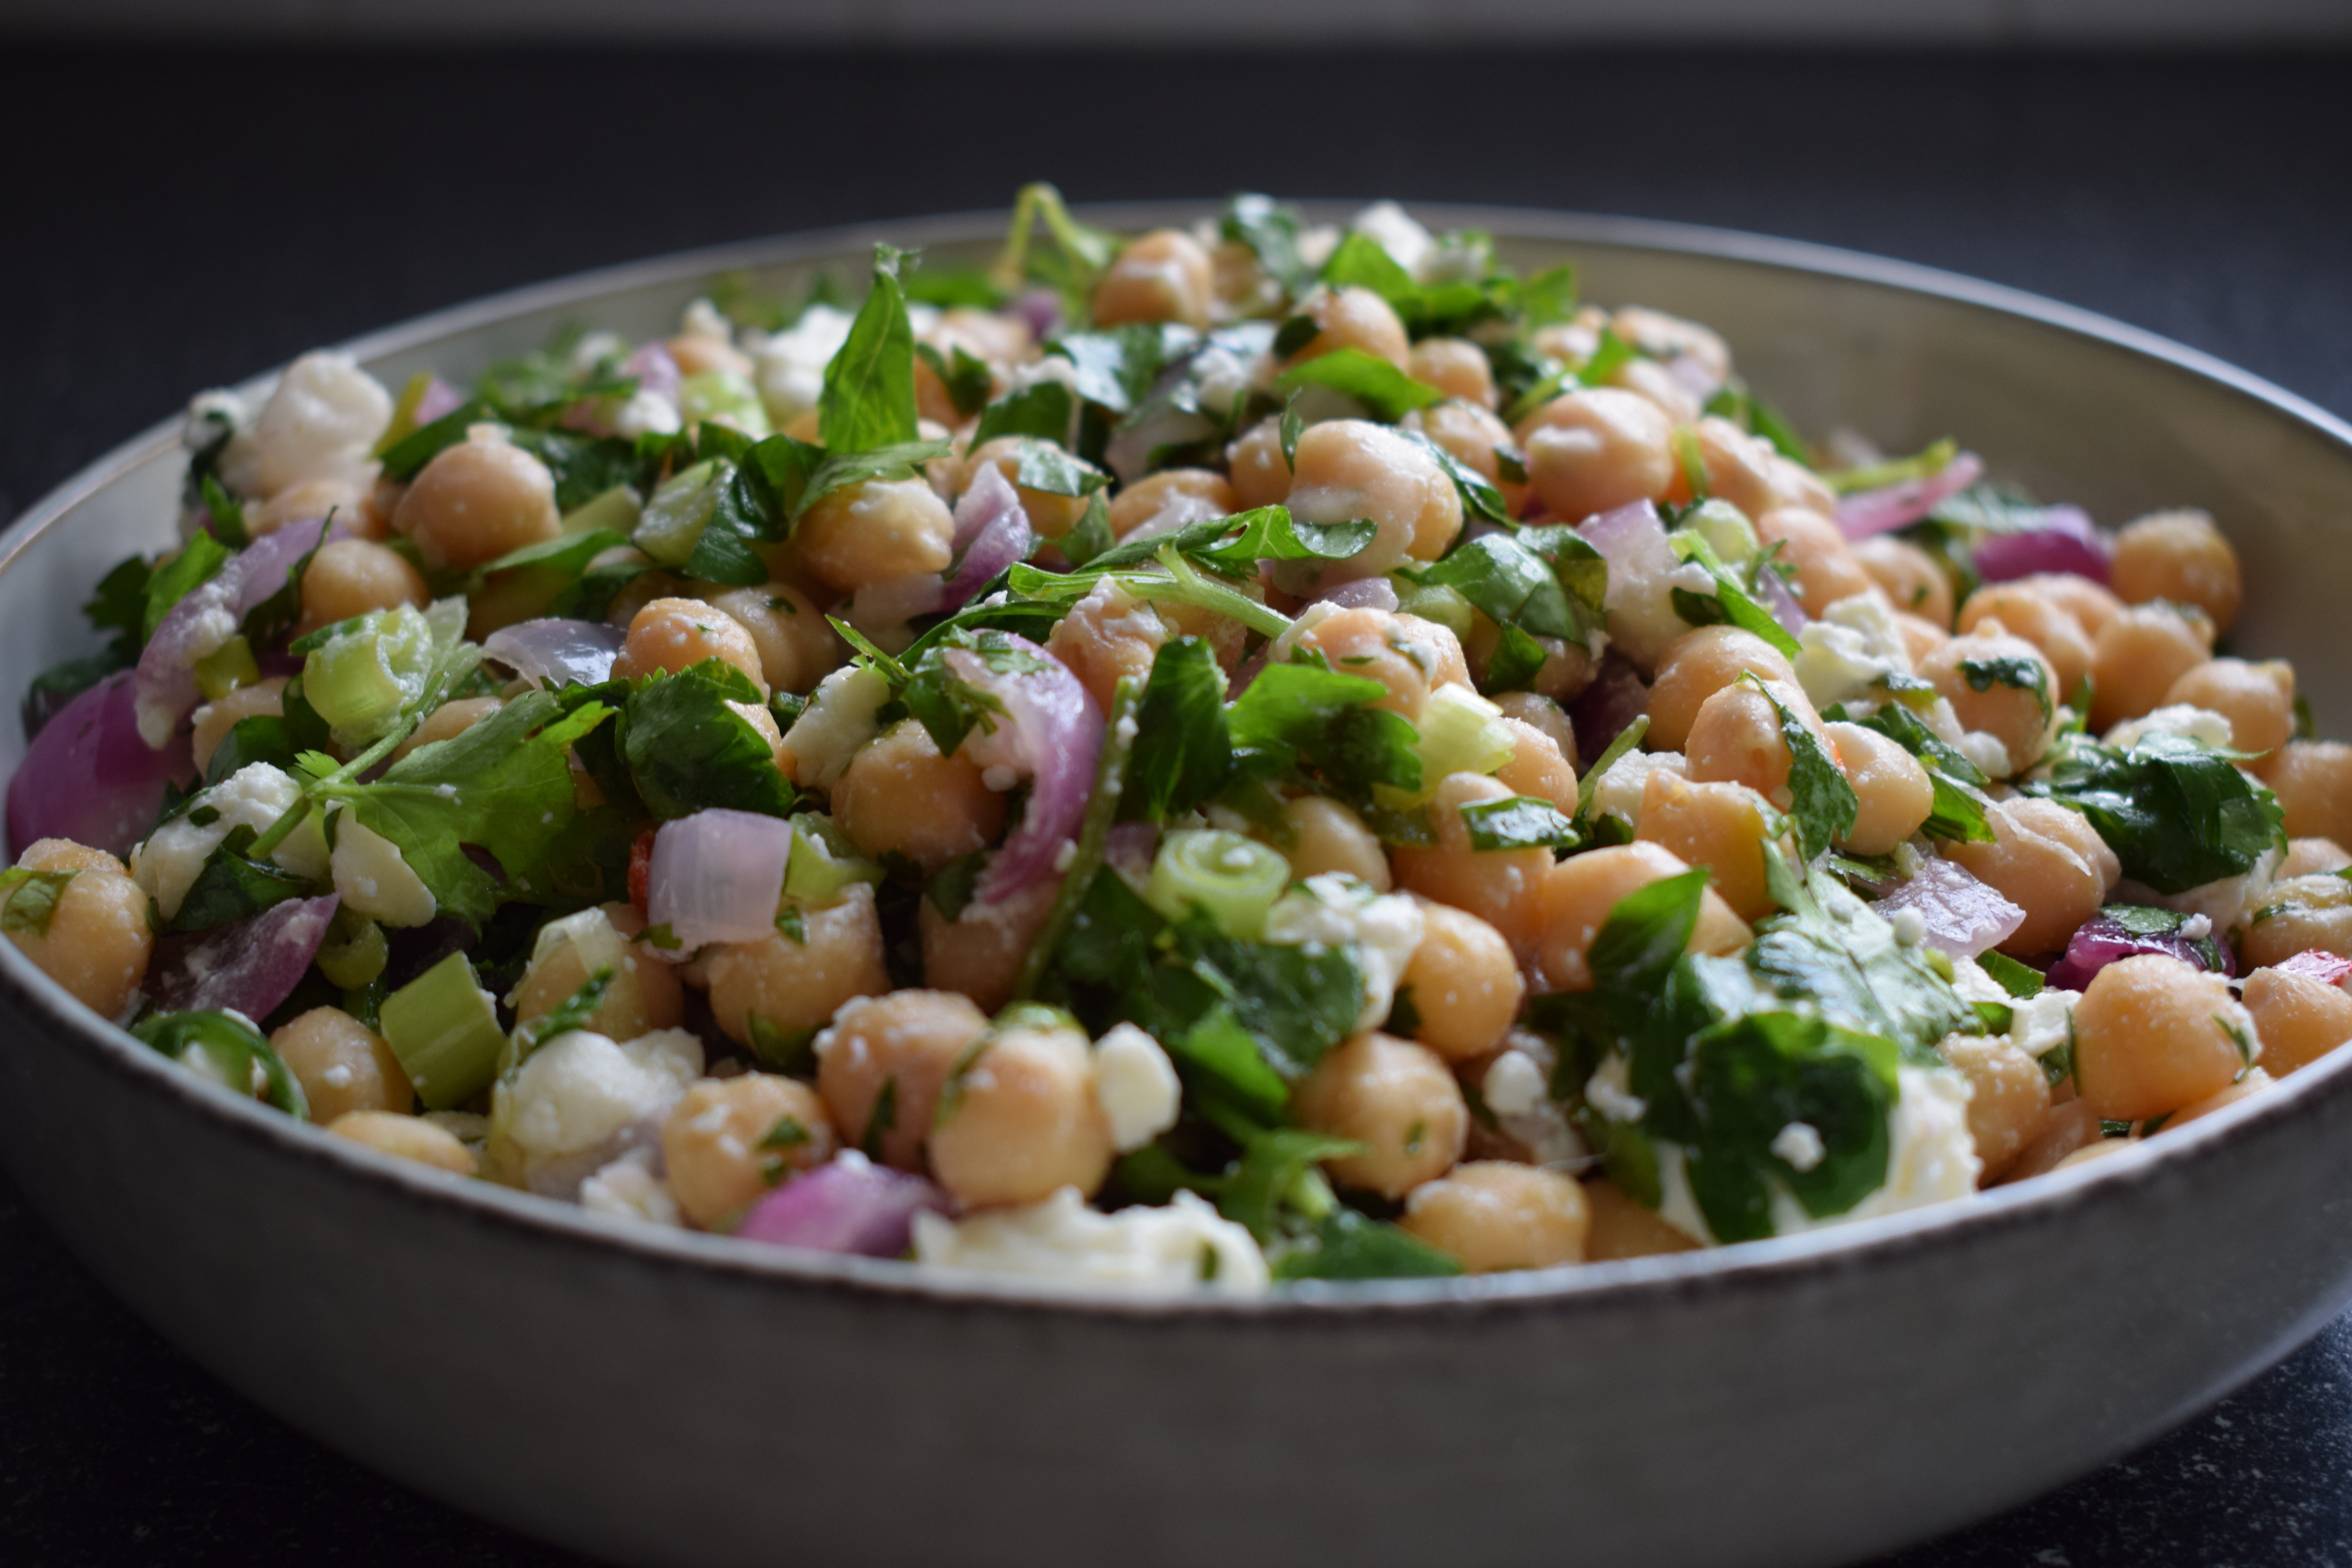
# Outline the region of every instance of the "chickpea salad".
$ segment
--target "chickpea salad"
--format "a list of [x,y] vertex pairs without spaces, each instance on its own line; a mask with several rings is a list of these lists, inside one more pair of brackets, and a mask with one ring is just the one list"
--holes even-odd
[[1715,331],[1652,309],[1581,301],[1572,268],[1516,274],[1482,233],[1433,233],[1388,202],[1330,227],[1255,194],[1192,228],[1113,236],[1029,186],[992,266],[943,270],[895,248],[788,301],[721,279],[665,339],[633,344],[590,322],[461,388],[427,373],[394,390],[341,353],[304,355],[264,398],[196,397],[177,549],[113,568],[86,606],[104,649],[37,675],[22,704],[29,751],[9,785],[0,932],[77,999],[194,1075],[389,1154],[646,1226],[1149,1292],[1259,1293],[1285,1283],[1541,1268],[1736,1243],[1939,1202],[2105,1155],[2265,1089],[2352,1037],[2352,748],[2315,739],[2290,667],[2223,653],[2242,591],[2232,547],[2204,513],[2168,510],[2112,530],[2000,483],[1951,440],[1891,458],[1846,430],[1801,435],[1746,385]]

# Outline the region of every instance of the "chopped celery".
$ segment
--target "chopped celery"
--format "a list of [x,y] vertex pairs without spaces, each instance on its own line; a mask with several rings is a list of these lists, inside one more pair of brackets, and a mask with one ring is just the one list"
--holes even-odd
[[[424,695],[441,651],[462,629],[465,600],[443,600],[428,615],[405,605],[344,622],[308,652],[302,678],[305,699],[331,728],[337,744],[349,748],[362,746],[392,729],[404,709]],[[457,619],[453,628],[442,605],[454,604]]]
[[1156,858],[1144,893],[1145,900],[1168,919],[1181,919],[1195,906],[1210,916],[1223,934],[1245,941],[1260,937],[1267,911],[1291,879],[1288,862],[1274,849],[1228,831],[1195,829],[1170,833]]
[[644,504],[635,489],[624,483],[601,493],[563,516],[561,524],[565,535],[578,535],[607,531],[628,536],[638,527],[644,513]]
[[729,426],[757,441],[773,433],[758,391],[746,376],[729,370],[710,370],[686,379],[678,388],[679,413],[689,426],[707,419]]
[[727,472],[717,458],[704,460],[681,471],[661,486],[645,504],[632,540],[646,554],[665,566],[682,566],[689,558],[716,506]]
[[347,991],[365,988],[382,974],[388,958],[388,942],[380,925],[344,907],[336,912],[326,937],[314,958],[322,974],[334,985]]
[[1756,555],[1761,544],[1751,522],[1733,503],[1712,498],[1696,505],[1682,519],[1681,527],[1696,532],[1706,540],[1720,559],[1729,564],[1740,564]]
[[500,1026],[492,997],[476,984],[474,971],[462,952],[456,952],[384,999],[380,1015],[381,1030],[426,1107],[444,1110],[466,1102],[492,1081],[508,1038]]
[[207,701],[216,701],[239,688],[257,682],[261,676],[248,642],[242,635],[233,637],[214,653],[197,661],[193,669],[200,690]]
[[1423,763],[1423,780],[1419,792],[1408,792],[1380,784],[1373,786],[1376,803],[1396,809],[1426,803],[1444,778],[1457,773],[1490,774],[1511,760],[1517,746],[1497,706],[1464,687],[1448,683],[1433,689],[1417,722],[1419,739],[1414,748]]
[[827,902],[854,883],[880,883],[884,879],[883,869],[874,862],[859,857],[839,828],[829,819],[814,813],[797,813],[791,818],[795,831],[788,860],[784,887],[786,896],[814,904]]
[[1461,640],[1467,640],[1474,627],[1475,609],[1467,598],[1454,587],[1443,584],[1420,584],[1401,574],[1392,578],[1399,600],[1399,610],[1447,627]]

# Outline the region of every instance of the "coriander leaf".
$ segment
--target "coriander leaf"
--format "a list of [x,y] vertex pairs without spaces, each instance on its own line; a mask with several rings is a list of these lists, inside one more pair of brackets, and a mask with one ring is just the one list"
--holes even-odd
[[[1700,564],[1717,580],[1716,608],[1713,613],[1702,606],[1689,606],[1701,614],[1714,614],[1721,620],[1759,636],[1792,660],[1801,651],[1797,640],[1770,612],[1757,601],[1734,570],[1723,563],[1705,538],[1695,531],[1681,531],[1669,535],[1669,542],[1681,559]],[[1693,595],[1678,588],[1674,591],[1676,612],[1690,619],[1686,600],[1704,600],[1708,596]]]
[[246,853],[259,837],[251,826],[237,825],[210,854],[188,889],[169,925],[173,932],[200,931],[247,918],[282,901],[309,896],[316,890],[312,881],[266,860],[255,860]]
[[986,405],[966,449],[975,452],[983,445],[1001,437],[1023,436],[1062,444],[1070,441],[1076,406],[1070,389],[1058,381],[1047,380],[1016,390]]
[[1686,948],[1696,926],[1707,879],[1706,868],[1701,868],[1652,883],[1619,900],[1592,942],[1588,959],[1596,991],[1610,999],[1624,998],[1636,1005],[1663,984],[1665,975]]
[[195,534],[179,554],[157,565],[145,583],[140,637],[142,645],[152,636],[165,615],[187,595],[219,573],[235,552],[207,532]]
[[[1176,550],[1222,572],[1243,572],[1263,560],[1349,560],[1369,547],[1377,533],[1378,523],[1367,519],[1326,525],[1297,521],[1284,505],[1275,504],[1195,524],[1175,535],[1163,535],[1155,542],[1164,548],[1172,544]],[[1223,541],[1210,545],[1188,542],[1198,528],[1201,537]]]
[[[1749,1014],[1702,1031],[1691,1043],[1690,1096],[1705,1133],[1686,1165],[1695,1195],[1718,1241],[1757,1239],[1774,1234],[1762,1181],[1769,1173],[1817,1219],[1846,1212],[1885,1184],[1891,1150],[1889,1117],[1896,1097],[1895,1048],[1887,1039],[1842,1027],[1818,1016],[1782,1012]],[[1822,1145],[1822,1158],[1801,1170],[1774,1152],[1774,1143],[1792,1122],[1812,1128]]]
[[1962,842],[1991,842],[1995,838],[1986,814],[1991,803],[1979,788],[1989,780],[1967,756],[1937,736],[1899,701],[1889,701],[1860,723],[1896,742],[1917,759],[1928,773],[1934,792],[1931,811],[1922,828],[1929,837]]
[[1518,290],[1522,330],[1531,331],[1541,327],[1571,320],[1578,306],[1578,278],[1574,266],[1562,263],[1522,281]]
[[118,665],[126,666],[135,661],[146,640],[146,615],[151,568],[144,560],[134,555],[118,563],[100,579],[91,597],[81,609],[95,630],[115,634],[108,650]]
[[78,870],[47,871],[19,866],[0,873],[0,932],[40,938],[47,935],[59,903],[68,884],[79,874]]
[[204,472],[198,479],[198,488],[215,535],[232,548],[242,549],[249,542],[242,503],[226,490],[213,472]]
[[1128,414],[1145,399],[1162,371],[1197,347],[1202,338],[1197,330],[1176,323],[1129,323],[1104,330],[1064,334],[1047,344],[1047,352],[1068,359],[1076,369],[1075,390],[1082,399],[1120,415]]
[[1294,208],[1262,194],[1242,193],[1231,196],[1220,222],[1221,237],[1246,245],[1256,255],[1261,268],[1289,295],[1298,294],[1311,282],[1312,275],[1298,255],[1299,216]]
[[1271,1260],[1273,1278],[1281,1280],[1315,1279],[1338,1279],[1454,1276],[1463,1271],[1460,1262],[1398,1227],[1341,1205],[1317,1223],[1311,1232],[1280,1249]]
[[819,401],[819,426],[821,444],[831,454],[852,454],[913,443],[919,440],[913,378],[914,340],[898,277],[903,252],[886,245],[876,246],[872,287],[842,346],[826,368]]
[[1255,1131],[1243,1141],[1241,1159],[1223,1180],[1216,1202],[1222,1215],[1249,1229],[1263,1247],[1279,1239],[1281,1211],[1286,1198],[1318,1163],[1363,1153],[1366,1146],[1352,1140],[1304,1130],[1280,1128]]
[[1074,568],[1082,568],[1112,546],[1116,540],[1109,521],[1108,502],[1105,492],[1098,490],[1089,498],[1087,507],[1059,542],[1064,556]]
[[1415,379],[1391,363],[1352,347],[1342,347],[1290,368],[1276,382],[1274,390],[1284,395],[1310,384],[1328,387],[1360,402],[1381,423],[1393,424],[1412,411],[1444,400],[1444,393]]
[[1919,1053],[1970,1022],[1966,1009],[1926,951],[1898,942],[1890,924],[1834,879],[1815,878],[1801,886],[1791,910],[1760,921],[1746,959],[1750,973],[1784,999],[1813,1002],[1826,1018],[1847,1028],[1884,1037]]
[[993,376],[987,363],[972,355],[960,344],[951,345],[950,355],[943,356],[939,349],[929,343],[916,343],[915,352],[940,382],[959,416],[967,417],[978,413],[988,404]]
[[1572,821],[1547,800],[1517,795],[1465,806],[1460,812],[1474,852],[1507,851],[1536,847],[1573,848],[1583,837]]
[[[1468,542],[1415,575],[1423,585],[1453,588],[1499,626],[1517,626],[1534,636],[1583,643],[1606,624],[1598,609],[1564,587],[1552,563],[1520,537],[1496,531]],[[1575,542],[1588,552],[1591,548],[1580,540]]]
[[1423,767],[1415,748],[1420,737],[1411,723],[1392,713],[1368,706],[1386,696],[1386,688],[1374,680],[1299,664],[1270,664],[1227,710],[1228,730],[1236,757],[1255,776],[1276,776],[1301,763],[1320,773],[1335,789],[1351,800],[1369,801],[1372,784],[1383,784],[1410,794],[1420,789]]
[[2022,655],[1961,659],[1958,668],[1973,691],[1985,692],[1996,684],[2034,694],[2043,721],[2047,721],[2054,707],[2046,667],[2040,659]]
[[1819,735],[1762,681],[1751,673],[1741,678],[1767,699],[1778,716],[1781,735],[1791,758],[1788,782],[1801,856],[1810,862],[1852,828],[1858,816],[1858,797]]
[[[1423,447],[1454,483],[1462,501],[1466,518],[1507,525],[1513,521],[1507,500],[1496,484],[1421,431],[1401,430],[1400,435]],[[1283,429],[1286,463],[1292,468],[1297,441],[1288,422],[1294,416],[1286,409]]]
[[1138,729],[1123,815],[1160,822],[1196,807],[1221,788],[1232,768],[1232,748],[1224,714],[1224,678],[1205,641],[1187,636],[1174,639],[1157,651],[1136,718]]
[[1976,960],[1981,969],[2011,995],[2021,1000],[2029,999],[2043,990],[2046,984],[2042,975],[2027,965],[1996,952],[1987,952]]
[[2283,811],[2270,790],[2253,782],[2235,765],[2243,756],[2180,736],[2152,733],[2123,751],[2076,737],[2058,752],[2044,778],[2020,786],[2080,811],[2121,860],[2124,874],[2162,893],[2179,893],[2220,879],[2244,873],[2271,847],[2284,845]]
[[795,522],[817,500],[837,489],[876,479],[898,479],[911,477],[921,465],[951,453],[952,442],[944,439],[911,442],[827,456],[819,462],[787,510]]
[[1042,673],[1049,667],[1009,634],[996,630],[959,631],[927,648],[908,672],[899,695],[909,714],[924,726],[942,756],[952,756],[973,728],[992,734],[997,721],[1007,716],[1003,700],[992,691],[966,682],[944,658],[950,650],[978,654],[992,674],[1021,675]]
[[1024,437],[1013,438],[1018,442],[1014,483],[1022,488],[1055,495],[1074,498],[1090,495],[1108,485],[1110,476],[1062,449],[1052,441]]
[[1287,1086],[1265,1061],[1257,1042],[1226,1006],[1214,1006],[1190,1028],[1167,1036],[1163,1044],[1190,1089],[1223,1099],[1250,1113],[1267,1118],[1279,1117],[1288,1099]]
[[1353,230],[1343,237],[1320,270],[1320,279],[1335,290],[1348,287],[1362,287],[1380,296],[1403,317],[1417,313],[1421,290],[1409,273],[1375,238]]
[[740,672],[714,658],[676,675],[653,679],[630,698],[621,716],[617,748],[638,794],[653,816],[669,821],[711,806],[788,816],[796,794],[777,768],[768,741],[730,702],[758,703],[758,691]]
[[1303,417],[1298,411],[1298,404],[1304,391],[1293,393],[1286,404],[1277,428],[1279,445],[1285,460],[1286,470],[1295,474],[1297,447],[1305,428]]

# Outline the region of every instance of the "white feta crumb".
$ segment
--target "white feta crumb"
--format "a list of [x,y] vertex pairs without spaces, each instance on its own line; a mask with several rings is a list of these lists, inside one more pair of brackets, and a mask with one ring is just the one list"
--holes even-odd
[[2120,721],[2103,736],[2103,744],[2125,750],[2153,735],[2168,735],[2198,741],[2213,747],[2227,748],[2232,744],[2233,731],[2230,720],[2220,713],[2188,704],[2174,704],[2158,708],[2146,715]]
[[1801,651],[1792,662],[1800,684],[1817,707],[1877,700],[1888,677],[1911,675],[1913,669],[1898,631],[1882,596],[1863,593],[1835,602],[1797,633]]
[[496,1136],[510,1141],[529,1171],[532,1165],[593,1150],[631,1123],[668,1110],[703,1071],[704,1055],[700,1041],[688,1030],[669,1029],[648,1034],[624,1045],[596,1033],[574,1029],[548,1041],[493,1091],[492,1121]]
[[2004,744],[1997,738],[1984,731],[1969,731],[1960,735],[1957,744],[1964,756],[1990,778],[2000,779],[2009,778],[2014,770],[2011,757]]
[[677,1204],[666,1180],[654,1173],[652,1150],[639,1147],[604,1166],[582,1183],[578,1200],[583,1208],[608,1216],[679,1227],[683,1223]]
[[1645,752],[1637,749],[1628,752],[1611,766],[1595,785],[1591,805],[1595,816],[1605,814],[1617,816],[1630,827],[1639,828],[1642,803],[1651,773],[1663,772],[1687,778],[1688,763],[1681,752]]
[[1171,1062],[1157,1041],[1131,1023],[1120,1023],[1093,1045],[1096,1095],[1110,1124],[1115,1148],[1125,1153],[1142,1147],[1176,1123],[1181,1103],[1181,1084]]
[[790,774],[800,785],[828,790],[840,782],[857,750],[878,733],[874,716],[891,700],[888,681],[878,670],[853,664],[835,669],[820,682],[805,708],[783,737],[784,751],[792,763]]
[[780,426],[817,405],[826,366],[845,341],[854,318],[851,313],[821,303],[810,305],[792,327],[762,339],[753,350],[755,382],[770,417]]
[[1365,990],[1365,1005],[1357,1023],[1359,1030],[1376,1027],[1392,1009],[1395,987],[1421,942],[1424,921],[1422,909],[1404,895],[1379,893],[1347,873],[1327,872],[1310,878],[1278,899],[1267,914],[1264,932],[1266,942],[1286,945],[1354,946]]
[[347,908],[393,928],[422,926],[433,919],[438,908],[433,894],[404,859],[396,845],[362,824],[349,808],[338,813],[331,866],[334,885]]
[[1784,1125],[1769,1145],[1769,1152],[1800,1173],[1809,1172],[1818,1166],[1826,1154],[1825,1145],[1818,1130],[1810,1124],[1800,1121],[1793,1121]]
[[[267,763],[254,763],[196,796],[184,812],[155,831],[130,858],[132,879],[156,900],[159,912],[166,919],[173,917],[208,858],[233,828],[244,825],[257,834],[267,831],[299,798],[299,787],[289,775]],[[314,812],[272,850],[271,861],[303,877],[315,879],[327,873],[328,855],[324,836]],[[208,809],[215,815],[200,826],[194,818]]]
[[1104,1287],[1141,1295],[1185,1294],[1196,1290],[1232,1296],[1262,1295],[1271,1281],[1265,1259],[1246,1229],[1222,1217],[1195,1194],[1179,1191],[1167,1207],[1133,1206],[1108,1215],[1090,1210],[1075,1187],[1065,1187],[1040,1204],[983,1211],[957,1222],[929,1212],[917,1215],[914,1226],[915,1255],[921,1263]]
[[1628,1059],[1614,1051],[1606,1058],[1586,1083],[1583,1093],[1587,1102],[1614,1122],[1637,1123],[1646,1115],[1647,1102],[1630,1091]]
[[435,794],[441,798],[453,801],[457,799],[457,792],[454,784],[445,782],[435,785]]
[[1055,872],[1066,872],[1075,860],[1078,849],[1075,840],[1065,838],[1056,850],[1053,864]]
[[2202,940],[2211,935],[2214,929],[2213,921],[2205,913],[2194,913],[2184,919],[2178,934],[2186,939],[2192,941]]
[[984,786],[992,792],[1004,793],[1013,788],[1018,779],[1017,771],[1008,764],[995,763],[982,770],[982,777]]
[[1545,1100],[1547,1086],[1544,1073],[1529,1057],[1518,1051],[1504,1051],[1489,1067],[1481,1082],[1481,1092],[1487,1107],[1499,1117],[1526,1115],[1538,1108]]
[[630,439],[647,435],[672,435],[682,429],[682,416],[676,404],[661,394],[641,386],[628,396],[612,416],[612,426],[616,436]]
[[1925,939],[1927,930],[1925,917],[1917,908],[1906,906],[1898,910],[1890,921],[1894,936],[1899,944],[1906,946],[1918,946]]
[[1697,561],[1685,562],[1665,578],[1668,588],[1678,588],[1704,597],[1716,597],[1719,593],[1719,584],[1714,574]]
[[679,336],[714,340],[723,342],[732,342],[733,323],[706,297],[698,297],[688,303],[681,314]]

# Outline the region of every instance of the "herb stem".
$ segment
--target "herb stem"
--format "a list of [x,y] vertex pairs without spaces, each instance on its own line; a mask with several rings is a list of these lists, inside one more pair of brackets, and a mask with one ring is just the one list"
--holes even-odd
[[1138,727],[1134,719],[1141,699],[1141,684],[1132,676],[1121,678],[1114,690],[1092,795],[1072,859],[1049,914],[1024,963],[1012,993],[1012,1001],[1030,1000],[1058,948],[1103,861],[1108,835],[1117,818]]
[[1206,579],[1171,545],[1162,547],[1154,558],[1170,572],[1166,579],[1149,573],[1119,574],[1118,579],[1133,596],[1151,602],[1190,604],[1233,619],[1273,639],[1290,630],[1292,620],[1268,605]]

